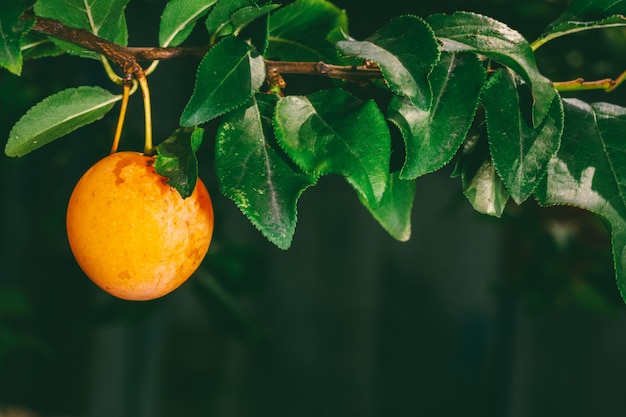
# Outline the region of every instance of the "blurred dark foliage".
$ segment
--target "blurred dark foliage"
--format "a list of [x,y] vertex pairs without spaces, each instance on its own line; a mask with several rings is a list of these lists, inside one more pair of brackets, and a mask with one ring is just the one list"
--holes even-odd
[[[443,186],[443,213],[430,212],[426,203],[416,205],[414,242],[434,236],[442,241],[434,247],[454,247],[459,235],[470,240],[477,224],[498,229],[473,249],[494,252],[484,256],[492,266],[480,265],[455,277],[462,281],[478,279],[496,307],[488,318],[478,313],[455,317],[463,293],[451,283],[449,304],[439,303],[435,290],[420,275],[446,283],[454,278],[411,261],[418,250],[436,263],[462,264],[458,252],[428,253],[432,242],[400,244],[389,240],[371,218],[361,219],[358,205],[345,195],[348,189],[330,179],[303,196],[301,218],[292,251],[282,252],[263,239],[219,192],[212,170],[212,126],[208,126],[200,157],[200,173],[214,198],[217,223],[213,245],[200,273],[173,295],[143,304],[117,300],[101,292],[83,275],[73,259],[65,238],[64,211],[74,183],[91,164],[108,152],[116,120],[111,115],[21,159],[1,158],[0,167],[0,404],[22,407],[43,415],[138,416],[182,415],[263,416],[298,409],[301,415],[458,415],[505,416],[515,393],[510,392],[517,304],[536,315],[571,309],[614,317],[624,311],[613,277],[608,227],[599,218],[573,208],[538,209],[532,202],[508,208],[502,220],[486,219],[474,213],[460,216],[471,224],[452,229],[449,218],[468,211],[457,184],[442,172],[418,183],[418,199],[437,199],[426,194]],[[427,2],[386,1],[374,7],[352,0],[335,2],[348,13],[352,37],[363,39],[394,16],[409,13],[419,16],[467,9],[504,21],[531,40],[567,6],[565,0],[447,0]],[[97,62],[67,56],[26,63],[21,78],[0,72],[0,130],[6,138],[12,124],[33,104],[56,91],[81,85],[100,85],[114,89]],[[553,80],[614,77],[626,68],[626,31],[608,30],[572,36],[545,46],[538,53],[539,68]],[[163,62],[151,79],[156,142],[177,128],[178,119],[193,86],[195,62]],[[131,45],[156,45],[158,21],[164,1],[132,0],[127,8]],[[141,149],[143,125],[141,104],[132,100],[121,149]],[[381,264],[370,292],[361,287],[359,268],[348,262],[358,260],[362,265]],[[591,91],[580,98],[626,105],[623,87],[612,94]],[[295,77],[289,78],[289,93],[311,88],[311,80]],[[369,255],[361,253],[369,244],[365,237],[381,239]],[[372,365],[366,369],[345,365],[352,359]],[[203,42],[203,34],[196,30],[191,41]],[[352,332],[370,343],[366,350]],[[303,398],[308,405],[295,406]],[[317,274],[315,282],[305,278]],[[368,399],[356,395],[369,392]]]

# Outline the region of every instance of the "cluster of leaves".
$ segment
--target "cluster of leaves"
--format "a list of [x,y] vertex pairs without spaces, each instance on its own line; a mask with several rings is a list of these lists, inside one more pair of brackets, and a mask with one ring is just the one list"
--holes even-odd
[[[196,127],[220,117],[215,139],[215,167],[221,189],[272,243],[287,249],[295,232],[298,198],[323,175],[334,174],[344,177],[376,220],[396,239],[408,240],[416,178],[451,164],[462,182],[464,194],[477,211],[499,217],[510,199],[518,205],[532,197],[542,205],[574,205],[602,215],[610,223],[617,279],[621,294],[626,294],[626,171],[622,164],[626,155],[626,109],[615,105],[562,98],[552,82],[541,74],[535,62],[535,49],[555,38],[585,30],[626,25],[626,0],[573,0],[569,8],[532,43],[504,23],[473,13],[436,14],[425,19],[411,15],[399,16],[361,41],[349,37],[346,13],[325,0],[299,0],[283,6],[259,0],[171,0],[163,10],[159,35],[160,47],[180,46],[202,19],[207,30],[210,48],[198,66],[194,90],[180,118],[181,129],[164,152],[171,158],[197,150],[198,136]],[[98,87],[81,87],[60,92],[35,106],[14,127],[6,147],[6,154],[17,157],[103,116],[121,97]],[[384,92],[385,100],[363,97],[347,81],[335,83],[335,88],[299,95],[284,96],[268,75],[268,61],[317,62],[348,66],[367,62],[379,69],[383,80],[371,80]],[[15,0],[0,5],[0,65],[17,74],[23,59],[67,52],[91,58],[95,54],[67,42],[30,32],[35,20],[20,17],[35,1]],[[102,2],[82,0],[38,0],[33,9],[36,16],[55,19],[120,45],[126,45],[127,31],[122,11],[129,0]],[[187,154],[184,158],[185,177],[197,176],[195,160]],[[391,146],[393,129],[401,134],[404,146]],[[392,153],[404,158],[399,169],[391,165]],[[176,145],[177,140],[188,141],[185,146]]]

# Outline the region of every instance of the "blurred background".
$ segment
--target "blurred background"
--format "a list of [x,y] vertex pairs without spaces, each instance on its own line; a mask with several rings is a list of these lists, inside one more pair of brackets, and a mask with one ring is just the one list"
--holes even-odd
[[[602,219],[573,208],[540,209],[531,202],[509,207],[501,220],[476,214],[461,193],[460,180],[450,178],[451,167],[418,179],[410,242],[396,242],[373,220],[349,186],[340,178],[326,177],[302,195],[293,248],[283,252],[270,244],[218,190],[211,161],[214,126],[209,126],[200,153],[200,174],[212,194],[216,217],[215,238],[201,270],[178,290],[162,299],[140,303],[117,300],[99,290],[84,276],[73,259],[65,235],[65,208],[73,187],[84,171],[109,151],[118,109],[103,119],[20,159],[0,157],[0,416],[150,417],[181,416],[257,417],[266,416],[481,416],[485,417],[598,416],[623,415],[623,394],[626,382],[626,310],[615,285],[608,230]],[[447,0],[412,2],[389,0],[373,8],[355,0],[335,0],[348,13],[352,37],[363,39],[396,15],[409,13],[424,17],[436,12],[474,11],[499,19],[532,40],[567,7],[565,0]],[[11,127],[27,109],[51,93],[82,85],[99,85],[116,92],[98,62],[66,57],[28,62],[20,78],[0,71],[0,134],[3,146]],[[539,69],[553,80],[614,78],[626,68],[626,32],[607,29],[574,36],[545,45],[538,53]],[[177,128],[178,118],[193,87],[195,62],[163,62],[150,78],[156,142]],[[157,45],[157,23],[165,1],[132,0],[127,9],[131,46]],[[132,99],[121,149],[142,149],[143,119],[140,99]],[[610,94],[588,92],[580,98],[626,105],[625,86]],[[310,77],[289,77],[287,94],[309,87]]]

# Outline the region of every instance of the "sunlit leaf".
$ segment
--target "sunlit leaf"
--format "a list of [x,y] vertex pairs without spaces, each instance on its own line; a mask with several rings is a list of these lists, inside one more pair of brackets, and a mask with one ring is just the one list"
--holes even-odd
[[373,207],[368,202],[362,198],[359,198],[372,215],[391,236],[400,241],[408,241],[411,235],[411,212],[415,196],[416,185],[414,180],[404,180],[399,177],[399,172],[389,175],[389,182],[386,187],[380,203]]
[[198,164],[196,156],[196,152],[201,143],[204,132],[202,128],[196,127],[189,127],[178,129],[160,144],[156,147],[157,155],[154,163],[154,167],[157,173],[162,176],[168,178],[168,185],[176,189],[183,199],[189,197],[194,191],[198,175]]
[[406,146],[406,159],[401,171],[400,178],[413,179],[441,168],[451,160],[462,143],[471,124],[477,107],[481,89],[485,79],[485,70],[476,57],[468,54],[444,54],[429,76],[429,80],[433,90],[434,99],[431,106],[426,109],[419,108],[407,98],[397,96],[392,99],[389,110],[389,117],[399,128],[404,138]]
[[564,103],[565,123],[561,146],[556,156],[550,162],[547,174],[536,192],[537,201],[543,205],[572,205],[586,209],[602,216],[607,219],[611,226],[613,251],[618,287],[622,296],[626,300],[626,143],[623,139],[626,128],[626,108],[606,103],[589,104],[576,99],[565,99]]
[[545,32],[541,36],[533,45],[540,45],[558,37],[564,36],[582,31],[616,27],[622,27],[626,26],[626,16],[622,15],[616,15],[607,18],[588,22],[582,21],[565,21],[553,25]]
[[177,46],[183,42],[189,35],[192,31],[197,21],[208,13],[210,9],[218,0],[170,0],[164,9],[161,19],[159,34],[159,43],[161,47],[173,46]]
[[237,206],[270,242],[282,249],[287,249],[291,244],[295,231],[297,216],[297,202],[302,192],[317,181],[315,177],[304,173],[290,163],[276,143],[272,127],[272,117],[277,97],[270,95],[260,95],[254,97],[247,107],[228,112],[218,130],[216,146],[215,167],[220,186],[221,192],[235,202]]
[[269,4],[261,7],[255,6],[250,6],[242,8],[234,12],[231,16],[230,20],[234,28],[234,33],[238,33],[245,27],[258,18],[265,15],[277,8],[281,6],[277,4]]
[[251,96],[259,89],[265,78],[265,64],[262,56],[253,54],[253,47],[241,39],[232,36],[223,39],[209,50],[198,67],[193,95],[183,111],[180,121],[181,126],[192,126],[202,124],[246,103]]
[[[231,34],[242,37],[252,44],[260,54],[264,53],[268,45],[269,31],[269,13],[281,5],[275,4],[270,4],[262,5],[250,0],[249,2],[241,1],[222,2],[217,5],[227,4],[230,9],[226,10],[222,9],[224,22],[218,21],[221,25],[213,30],[219,31],[213,36]],[[209,16],[207,23],[209,26],[209,22],[213,16]],[[226,11],[230,11],[230,15],[226,15]],[[242,33],[245,29],[246,33]]]
[[548,31],[553,31],[555,27],[568,22],[585,22],[600,21],[616,15],[626,15],[626,3],[622,0],[572,0],[567,9],[548,27]]
[[12,128],[4,152],[9,156],[22,156],[46,144],[71,132],[78,128],[96,121],[105,115],[122,96],[113,94],[99,87],[90,87],[85,86],[65,90],[48,97],[31,108]]
[[498,172],[515,202],[519,205],[530,196],[545,173],[550,160],[559,148],[561,135],[563,128],[563,112],[560,97],[556,96],[548,113],[539,126],[533,127],[523,114],[523,89],[516,86],[513,76],[507,70],[499,70],[488,82],[483,92],[482,101],[485,108],[489,141],[492,158]]
[[280,100],[276,108],[275,123],[278,140],[287,153],[304,171],[317,176],[328,174],[342,175],[369,204],[374,207],[380,202],[388,182],[390,153],[390,134],[383,115],[373,101],[363,102],[342,89],[320,91],[307,96],[289,96]]
[[516,31],[500,22],[488,17],[466,12],[457,12],[451,15],[437,14],[429,17],[428,22],[433,28],[442,45],[443,50],[451,52],[474,52],[484,55],[509,67],[522,77],[531,87],[534,100],[532,119],[534,125],[539,125],[550,111],[554,98],[557,94],[550,80],[543,76],[537,68],[534,54],[528,42]]
[[344,61],[339,55],[333,43],[328,40],[337,31],[348,32],[348,27],[346,13],[330,2],[323,0],[296,0],[296,1],[279,9],[271,15],[269,28],[270,32],[269,44],[266,55],[269,59],[277,59],[287,61],[324,61],[328,63],[340,64]]
[[510,195],[500,177],[496,171],[495,166],[490,156],[486,132],[480,129],[476,132],[472,133],[464,145],[458,169],[460,173],[464,194],[474,209],[481,213],[497,217],[501,216],[509,199]]
[[428,76],[439,57],[439,49],[434,34],[428,25],[421,18],[406,15],[395,18],[364,41],[339,41],[337,46],[344,55],[361,57],[375,62],[380,66],[383,76],[393,92],[399,95],[407,97],[417,106],[423,109],[429,109],[432,101],[432,92],[428,80]]
[[35,0],[5,0],[0,3],[0,66],[5,68],[17,75],[21,74],[23,60],[21,50],[21,41],[25,33],[34,25],[35,19],[22,19],[21,15],[34,4]]
[[209,14],[206,20],[205,25],[209,34],[210,34],[214,40],[221,36],[225,36],[233,34],[234,28],[230,17],[237,11],[246,7],[255,7],[256,3],[252,0],[229,0],[227,1],[219,1]]
[[[124,11],[129,0],[112,0],[108,1],[90,0],[65,0],[61,3],[57,0],[38,0],[35,6],[36,15],[57,20],[70,27],[84,29],[102,38],[123,46],[127,45],[128,39],[128,33]],[[88,51],[72,43],[61,41],[55,38],[50,39],[61,48],[71,53],[92,57],[96,56],[95,52]]]

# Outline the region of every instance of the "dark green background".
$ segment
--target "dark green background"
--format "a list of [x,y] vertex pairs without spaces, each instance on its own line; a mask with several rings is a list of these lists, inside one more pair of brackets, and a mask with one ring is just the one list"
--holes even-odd
[[[418,180],[411,241],[399,244],[386,234],[359,203],[354,191],[339,178],[329,177],[304,193],[299,204],[299,221],[291,250],[281,251],[263,239],[231,202],[219,194],[211,163],[213,125],[209,126],[200,153],[200,173],[213,195],[216,217],[215,237],[201,273],[171,295],[153,302],[135,303],[116,300],[97,289],[78,269],[65,238],[64,214],[69,195],[80,175],[109,149],[116,120],[115,113],[21,159],[0,158],[0,406],[20,407],[48,416],[138,417],[179,416],[507,416],[622,416],[626,380],[626,311],[615,286],[607,228],[601,220],[576,209],[538,209],[531,203],[509,209],[501,221],[476,214],[461,194],[459,179],[450,179],[451,167]],[[335,3],[348,11],[352,36],[360,40],[395,16],[407,13],[425,16],[435,12],[476,11],[505,22],[531,40],[564,9],[566,1],[496,0],[417,2],[390,0],[374,5],[339,0]],[[0,72],[0,135],[6,138],[13,123],[32,105],[57,90],[84,85],[100,85],[116,92],[97,62],[65,57],[26,63],[22,78]],[[626,34],[613,30],[573,36],[542,48],[537,56],[541,71],[555,80],[615,76],[626,68]],[[150,79],[157,142],[173,131],[193,86],[195,62],[164,62]],[[132,0],[127,10],[131,45],[155,45],[162,1]],[[121,149],[142,149],[143,122],[139,98],[133,97]],[[301,92],[327,82],[304,76],[292,76],[285,93]],[[580,98],[626,104],[623,86],[611,94],[587,93]],[[553,231],[569,231],[571,239],[559,246]],[[230,295],[218,297],[216,285]]]

